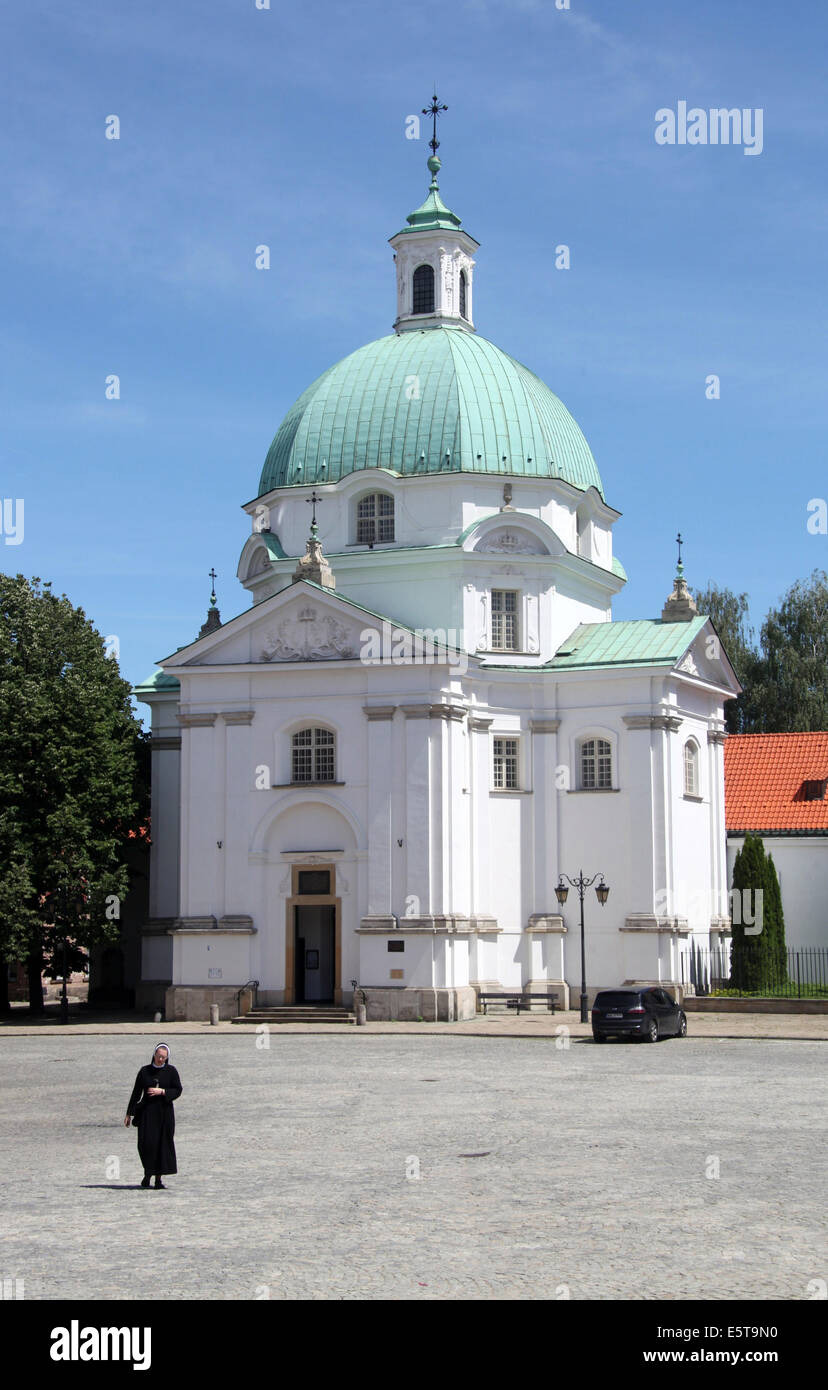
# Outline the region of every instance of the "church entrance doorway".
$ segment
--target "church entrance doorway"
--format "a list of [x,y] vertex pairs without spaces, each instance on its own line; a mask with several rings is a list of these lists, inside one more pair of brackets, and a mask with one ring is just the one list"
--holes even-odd
[[285,980],[284,1003],[289,1004],[333,1004],[339,1006],[342,1002],[341,971],[341,900],[336,894],[336,871],[334,863],[322,864],[310,862],[292,864],[292,892],[286,903],[285,944]]
[[295,1003],[331,1003],[334,998],[335,936],[335,910],[333,906],[295,906],[295,936],[296,940],[295,963],[294,997]]

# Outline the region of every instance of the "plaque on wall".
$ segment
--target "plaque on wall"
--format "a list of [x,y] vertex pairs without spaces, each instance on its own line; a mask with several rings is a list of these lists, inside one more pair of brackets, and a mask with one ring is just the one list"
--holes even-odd
[[330,895],[330,870],[300,870],[297,877],[298,881],[297,891],[299,895]]

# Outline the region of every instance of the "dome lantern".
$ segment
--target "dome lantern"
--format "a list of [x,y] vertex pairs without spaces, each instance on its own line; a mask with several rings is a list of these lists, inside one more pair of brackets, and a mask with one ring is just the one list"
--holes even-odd
[[473,255],[479,244],[461,229],[461,219],[444,204],[440,196],[437,176],[441,168],[436,135],[437,115],[448,108],[438,103],[436,93],[429,108],[423,108],[423,114],[432,115],[434,126],[432,139],[429,143],[432,151],[427,163],[431,178],[428,195],[424,203],[406,218],[408,225],[389,240],[395,254],[397,277],[397,316],[393,326],[396,333],[447,326],[474,331],[472,316],[472,280],[474,264]]

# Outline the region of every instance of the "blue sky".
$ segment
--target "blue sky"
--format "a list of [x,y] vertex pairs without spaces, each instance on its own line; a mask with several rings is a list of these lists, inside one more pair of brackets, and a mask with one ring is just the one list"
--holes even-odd
[[[25,498],[24,543],[3,546],[3,570],[48,578],[119,642],[124,676],[138,682],[162,656],[195,636],[206,610],[212,564],[225,619],[249,605],[234,572],[250,524],[238,507],[254,495],[269,442],[294,398],[330,363],[390,330],[396,306],[389,238],[426,193],[426,138],[406,140],[405,117],[428,103],[434,80],[449,110],[441,129],[441,194],[481,244],[474,281],[477,330],[537,372],[568,405],[593,447],[609,502],[624,514],[613,534],[630,581],[613,606],[616,618],[657,616],[670,587],[680,527],[690,585],[713,581],[749,593],[755,625],[793,581],[828,563],[828,537],[807,533],[807,501],[828,494],[825,249],[828,230],[825,79],[828,9],[823,2],[572,0],[568,12],[549,0],[306,3],[258,11],[253,0],[48,0],[12,0],[4,12],[5,108],[0,130],[5,174],[0,223],[3,256],[1,497]],[[656,110],[688,106],[763,109],[764,150],[751,157],[739,146],[657,146]],[[271,246],[272,270],[255,270],[254,247]],[[554,269],[554,246],[570,245],[571,270]],[[121,400],[105,400],[105,377],[120,376]],[[105,140],[105,118],[119,116],[121,139]],[[720,376],[721,399],[706,399],[705,379]]]

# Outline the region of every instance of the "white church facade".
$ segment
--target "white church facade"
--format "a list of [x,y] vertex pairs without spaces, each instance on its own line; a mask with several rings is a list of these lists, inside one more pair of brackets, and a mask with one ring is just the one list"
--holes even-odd
[[152,847],[149,918],[143,930],[139,1004],[163,1007],[168,1018],[206,1018],[214,1001],[225,1018],[244,1008],[255,980],[259,1004],[350,1004],[361,990],[371,1018],[461,1019],[474,1015],[478,993],[521,987],[568,1005],[581,989],[579,896],[558,905],[558,876],[601,875],[610,892],[605,906],[590,892],[586,901],[586,977],[589,989],[657,982],[682,991],[690,986],[690,945],[715,946],[728,932],[722,705],[740,689],[709,620],[695,612],[680,569],[660,619],[614,622],[610,605],[627,578],[613,550],[614,511],[585,437],[560,400],[532,372],[476,333],[471,316],[476,244],[441,200],[435,147],[428,198],[394,238],[398,314],[391,334],[359,349],[322,374],[288,411],[265,460],[237,573],[253,603],[223,625],[214,609],[197,640],[173,653],[136,693],[152,710]]

